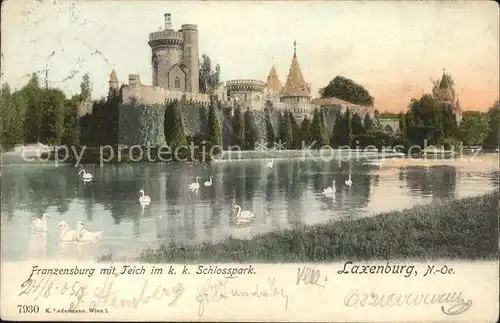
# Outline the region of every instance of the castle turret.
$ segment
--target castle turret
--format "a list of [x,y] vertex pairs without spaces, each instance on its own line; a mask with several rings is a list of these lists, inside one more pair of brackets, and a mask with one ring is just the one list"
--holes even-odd
[[181,32],[183,37],[184,43],[184,49],[183,62],[187,70],[187,74],[186,91],[193,93],[199,93],[199,67],[198,44],[198,33],[197,26],[192,24],[185,24],[181,26]]
[[274,65],[273,65],[267,78],[265,88],[271,92],[278,93],[280,93],[282,89],[283,88],[278,76]]
[[[159,86],[166,89],[170,89],[177,85],[177,91],[183,91],[186,89],[181,86],[185,83],[185,74],[182,72],[175,74],[171,73],[175,66],[182,64],[182,54],[184,43],[182,32],[177,32],[172,30],[171,21],[171,15],[168,13],[164,14],[165,20],[165,29],[162,31],[154,32],[149,34],[149,41],[148,43],[152,50],[152,58],[151,62],[153,69],[153,77],[152,82],[153,86]],[[176,76],[180,80],[176,83]]]
[[309,101],[310,97],[309,86],[305,81],[297,59],[296,50],[296,42],[294,42],[294,53],[291,64],[289,72],[287,76],[287,80],[283,89],[281,96],[283,102],[290,102]]

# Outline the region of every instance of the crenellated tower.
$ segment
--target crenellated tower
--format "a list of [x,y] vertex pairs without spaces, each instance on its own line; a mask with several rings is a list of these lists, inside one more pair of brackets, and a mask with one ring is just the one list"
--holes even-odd
[[164,29],[160,31],[150,33],[148,43],[152,51],[151,63],[153,72],[152,79],[153,86],[161,87],[167,90],[184,92],[199,93],[199,84],[198,37],[197,25],[188,24],[182,25],[181,30],[177,31],[172,29],[171,13],[164,13],[165,24]]

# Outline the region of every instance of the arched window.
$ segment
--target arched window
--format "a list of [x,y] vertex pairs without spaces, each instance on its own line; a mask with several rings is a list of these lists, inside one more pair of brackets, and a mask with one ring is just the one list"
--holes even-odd
[[174,80],[174,88],[179,89],[180,89],[181,85],[180,84],[180,79],[177,75]]

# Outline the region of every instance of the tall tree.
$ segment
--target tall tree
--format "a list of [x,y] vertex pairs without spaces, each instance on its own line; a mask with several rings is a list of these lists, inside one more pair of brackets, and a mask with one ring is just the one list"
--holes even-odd
[[351,103],[366,106],[373,106],[374,102],[374,98],[370,94],[364,87],[345,77],[341,76],[336,76],[328,85],[320,90],[321,97],[335,97],[339,99],[344,100]]
[[293,145],[293,136],[290,117],[289,113],[286,109],[283,114],[280,114],[279,135],[279,140],[280,138],[282,144],[288,149],[290,149]]
[[[209,122],[207,114],[207,110],[205,106],[200,106],[199,109],[199,115],[200,127],[200,131],[203,137],[203,138],[207,138],[209,135]],[[212,104],[209,106],[212,107]]]
[[347,108],[345,113],[343,122],[344,124],[344,135],[343,144],[346,145],[350,145],[352,141],[352,121],[351,114],[348,108]]
[[292,132],[293,144],[291,148],[296,149],[301,149],[302,147],[302,141],[301,128],[298,124],[297,121],[292,113],[290,111],[289,116],[291,127]]
[[374,126],[373,120],[372,120],[371,116],[367,113],[364,118],[363,126],[365,134],[373,130]]
[[215,105],[211,104],[209,108],[209,112],[208,119],[210,132],[209,141],[211,147],[219,147],[216,152],[214,149],[213,152],[214,154],[218,154],[221,151],[222,147],[222,138],[221,127],[220,123],[219,118],[216,112]]
[[187,140],[184,128],[184,125],[182,117],[180,103],[177,99],[168,104],[165,113],[165,125],[164,129],[165,133],[165,139],[168,146],[175,148],[181,146],[187,146]]
[[65,108],[65,94],[59,90],[49,88],[41,90],[40,105],[42,113],[40,136],[40,141],[52,144],[59,144],[62,138],[64,130]]
[[311,148],[318,149],[329,143],[325,143],[324,133],[324,129],[322,125],[321,119],[321,115],[320,111],[316,108],[314,111],[313,118],[311,124],[310,130],[311,140],[317,142]]
[[255,144],[258,139],[257,137],[258,135],[256,128],[254,123],[253,114],[250,109],[248,107],[244,114],[244,149],[247,150],[254,150],[255,148]]
[[6,84],[2,84],[1,103],[2,108],[1,123],[2,124],[0,135],[1,142],[0,143],[3,149],[9,150],[18,144],[22,144],[24,140],[25,132],[24,126],[25,122],[26,103],[21,93],[17,91],[13,93],[10,92],[10,87]]
[[20,90],[21,94],[24,99],[26,103],[25,135],[26,136],[25,140],[29,143],[36,142],[40,141],[40,129],[42,121],[42,117],[43,111],[40,103],[41,91],[37,74],[33,73],[31,78],[27,84]]
[[498,149],[500,145],[500,100],[495,102],[493,106],[489,109],[487,113],[489,120],[489,130],[490,128],[489,134],[485,140],[485,148],[492,149]]
[[203,53],[202,57],[202,61],[200,65],[199,76],[199,88],[201,93],[207,93],[211,94],[218,86],[220,82],[220,66],[218,63],[215,67],[215,70],[212,70],[211,60],[209,56]]
[[334,126],[333,126],[330,138],[330,143],[332,147],[336,147],[341,146],[345,144],[343,140],[344,136],[344,130],[343,115],[341,109],[338,109],[335,114]]
[[308,146],[311,142],[311,137],[310,128],[311,128],[309,119],[306,117],[305,117],[302,122],[300,128],[301,140],[303,141],[305,146]]
[[242,109],[238,106],[234,108],[234,113],[232,118],[233,136],[232,145],[235,146],[242,148],[244,144],[244,133],[245,131],[241,110]]
[[485,140],[489,135],[491,131],[489,122],[489,118],[487,114],[478,113],[476,114],[469,114],[465,113],[458,129],[459,137],[463,144],[467,146],[479,145],[482,146]]
[[364,129],[360,115],[357,113],[353,113],[351,120],[351,137],[352,137],[350,145],[352,146],[356,145],[356,138],[364,133]]
[[273,148],[276,141],[276,134],[274,130],[274,128],[271,121],[270,113],[269,110],[266,114],[265,120],[266,126],[266,133],[268,148]]
[[80,129],[79,112],[80,96],[76,95],[70,99],[65,101],[65,111],[64,126],[64,130],[61,142],[65,145],[73,145],[78,143],[80,138]]

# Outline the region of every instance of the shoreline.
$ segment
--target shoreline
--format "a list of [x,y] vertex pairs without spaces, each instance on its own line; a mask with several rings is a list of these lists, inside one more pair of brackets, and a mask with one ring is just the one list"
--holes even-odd
[[[499,192],[495,191],[490,193],[474,197],[434,202],[430,204],[416,206],[399,211],[387,212],[365,218],[354,220],[341,219],[310,226],[303,225],[295,229],[277,229],[268,233],[257,235],[248,240],[240,240],[230,237],[216,243],[204,243],[190,246],[178,244],[163,245],[154,249],[149,248],[142,251],[138,258],[140,262],[153,263],[274,263],[321,262],[343,261],[416,260],[446,259],[453,260],[490,260],[498,258],[498,208]],[[106,262],[112,260],[112,254],[100,256],[99,261]]]

